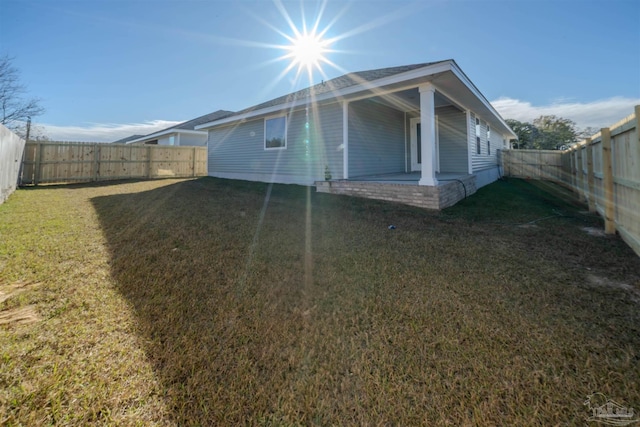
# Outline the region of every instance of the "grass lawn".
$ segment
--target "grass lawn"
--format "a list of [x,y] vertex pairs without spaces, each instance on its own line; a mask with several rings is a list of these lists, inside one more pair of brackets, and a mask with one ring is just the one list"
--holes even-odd
[[374,201],[317,193],[305,187],[204,179],[40,187],[18,190],[0,210],[0,424],[13,425],[457,425],[585,425],[590,412],[583,404],[588,394],[598,391],[629,407],[640,409],[640,259],[618,237],[591,235],[584,228],[602,229],[602,221],[579,205],[559,199],[562,189],[549,184],[511,180],[490,185],[452,208],[438,212]]

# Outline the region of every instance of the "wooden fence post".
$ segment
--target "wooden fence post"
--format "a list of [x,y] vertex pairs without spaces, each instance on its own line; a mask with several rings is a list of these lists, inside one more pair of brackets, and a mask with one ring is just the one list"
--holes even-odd
[[150,179],[151,177],[151,166],[152,164],[151,159],[152,153],[152,149],[151,145],[148,145],[147,148],[147,179]]
[[601,128],[602,151],[603,185],[604,194],[605,232],[607,234],[615,234],[616,229],[615,224],[614,186],[613,175],[611,133],[609,128]]
[[572,147],[570,152],[569,153],[569,157],[571,160],[571,188],[573,188],[575,192],[578,192],[578,184],[576,181],[577,168],[576,167],[576,152],[575,148]]
[[34,181],[34,185],[37,186],[40,180],[41,176],[41,168],[42,146],[42,142],[41,144],[40,142],[36,144],[34,158],[35,162]]
[[192,173],[192,177],[196,177],[196,148],[194,145],[193,150]]
[[577,180],[576,178],[577,183],[579,200],[582,202],[586,201],[585,193],[584,188],[584,179],[583,162],[583,158],[582,147],[578,145],[577,150]]
[[501,155],[502,153],[502,160],[503,174],[504,176],[508,176],[510,175],[509,164],[508,159],[509,161],[509,151],[511,150],[502,150]]
[[99,155],[100,157],[98,145],[97,143],[93,145],[94,154],[93,167],[92,181],[96,181],[98,180],[99,172]]
[[589,212],[596,212],[595,188],[594,177],[593,152],[593,147],[591,144],[591,138],[586,138],[587,162],[587,169],[588,171],[587,176],[588,196],[588,200]]

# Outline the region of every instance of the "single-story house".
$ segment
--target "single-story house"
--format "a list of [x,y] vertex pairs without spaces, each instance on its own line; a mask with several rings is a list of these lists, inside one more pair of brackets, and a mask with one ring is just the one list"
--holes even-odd
[[509,140],[517,137],[493,107],[453,60],[440,61],[351,73],[196,126],[195,130],[208,131],[208,174],[214,177],[316,186],[317,191],[389,200],[422,207],[441,209],[454,204],[480,187],[497,180],[500,174],[499,150],[509,149]]
[[144,136],[125,140],[125,144],[136,144],[180,146],[206,146],[207,142],[207,131],[195,130],[195,126],[205,123],[233,114],[233,112],[224,110],[219,110],[212,113],[204,115],[199,117]]

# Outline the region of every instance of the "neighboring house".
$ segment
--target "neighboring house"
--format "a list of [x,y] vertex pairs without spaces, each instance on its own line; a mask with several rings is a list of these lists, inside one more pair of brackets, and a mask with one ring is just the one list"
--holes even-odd
[[112,142],[112,144],[125,144],[129,142],[130,141],[138,139],[144,136],[145,135],[132,135]]
[[194,129],[208,131],[208,171],[210,176],[268,182],[316,185],[318,191],[388,200],[424,207],[439,209],[449,206],[499,177],[499,150],[508,149],[508,141],[517,136],[453,60],[434,62],[351,73],[199,125]]
[[207,143],[207,132],[193,129],[198,125],[225,117],[234,112],[223,110],[218,111],[205,115],[153,133],[126,141],[127,144],[169,145],[172,146],[205,146]]

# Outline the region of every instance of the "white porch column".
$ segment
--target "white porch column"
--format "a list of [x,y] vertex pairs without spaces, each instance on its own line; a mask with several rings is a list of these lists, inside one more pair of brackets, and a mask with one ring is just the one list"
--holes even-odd
[[419,87],[420,97],[421,144],[421,178],[418,185],[432,186],[436,186],[438,182],[435,175],[437,162],[436,153],[436,137],[435,114],[435,100],[434,102],[435,89],[431,83],[427,83]]

